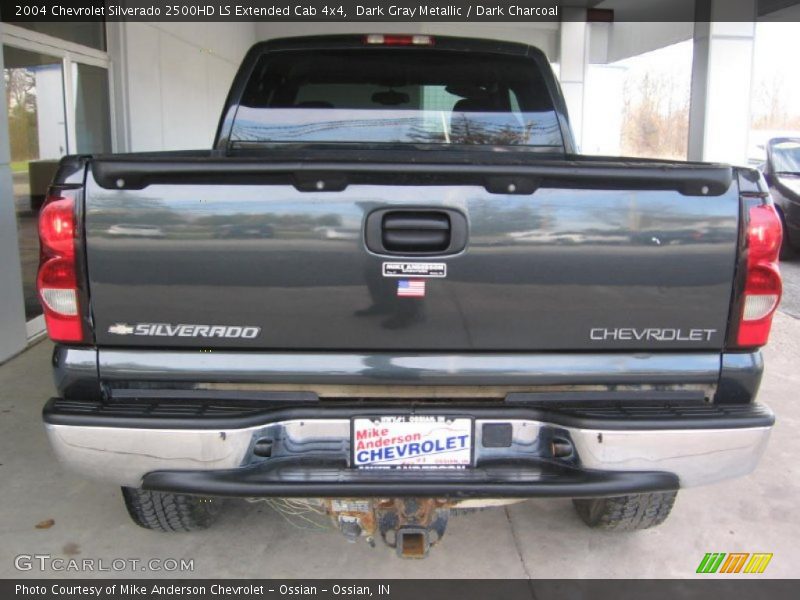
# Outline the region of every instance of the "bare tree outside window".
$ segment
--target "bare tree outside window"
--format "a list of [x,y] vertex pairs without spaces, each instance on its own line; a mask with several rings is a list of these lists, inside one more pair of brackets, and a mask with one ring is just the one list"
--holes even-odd
[[624,100],[621,139],[622,155],[683,160],[687,159],[692,51],[691,42],[684,42],[620,62],[626,68],[623,96]]
[[797,75],[797,57],[800,52],[800,23],[784,22],[762,22],[757,25],[755,43],[753,76],[751,100],[751,117],[748,153],[748,161],[755,166],[766,161],[766,146],[770,139],[777,137],[800,137],[800,79]]
[[622,140],[623,155],[685,160],[687,155],[689,108],[689,95],[681,93],[679,84],[672,75],[656,71],[646,73],[642,76],[634,76],[626,78],[624,97]]
[[37,116],[36,85],[34,73],[24,68],[12,68],[4,70],[8,112],[8,119],[11,159],[13,162],[33,160],[39,157],[39,153],[37,129]]

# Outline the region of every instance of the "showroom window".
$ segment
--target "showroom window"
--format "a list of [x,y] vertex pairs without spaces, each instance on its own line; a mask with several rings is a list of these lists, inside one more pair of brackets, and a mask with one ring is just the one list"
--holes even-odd
[[67,154],[112,152],[114,144],[110,110],[109,61],[106,52],[105,28],[103,23],[61,24],[55,29],[24,27],[2,23],[1,27],[10,159],[13,187],[13,200],[16,213],[26,319],[29,338],[43,332],[44,325],[35,287],[39,255],[37,224],[38,212],[61,157]]

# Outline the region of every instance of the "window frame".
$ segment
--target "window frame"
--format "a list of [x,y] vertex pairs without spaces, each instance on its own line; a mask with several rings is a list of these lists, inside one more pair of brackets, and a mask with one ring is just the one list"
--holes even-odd
[[6,23],[0,23],[0,38],[2,44],[28,51],[51,55],[61,59],[65,96],[64,100],[67,130],[67,154],[77,153],[76,143],[77,135],[75,102],[74,104],[75,84],[72,67],[74,63],[106,68],[109,99],[109,117],[111,141],[111,152],[117,152],[117,139],[114,90],[112,85],[113,77],[113,66],[107,52],[102,51]]

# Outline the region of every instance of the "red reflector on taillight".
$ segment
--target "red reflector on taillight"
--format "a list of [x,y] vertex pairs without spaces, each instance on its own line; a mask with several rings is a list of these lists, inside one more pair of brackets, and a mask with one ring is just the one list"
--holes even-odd
[[80,315],[75,255],[76,224],[74,198],[50,193],[39,215],[40,262],[37,280],[37,287],[49,336],[56,342],[83,342],[83,328]]
[[58,196],[51,196],[41,210],[39,218],[39,233],[42,250],[50,255],[61,256],[72,256],[74,252],[74,228],[75,224],[74,213],[74,202],[70,199]]
[[[77,285],[76,276],[73,261],[63,258],[52,258],[45,261],[40,267],[38,277],[40,288],[67,289],[74,289]],[[78,312],[72,307],[69,311],[61,310],[66,314],[75,314]]]
[[780,219],[773,205],[769,204],[763,204],[749,208],[749,222],[747,231],[748,237],[748,262],[765,260],[769,262],[777,262],[782,240],[782,227]]
[[762,346],[767,343],[774,313],[780,301],[782,290],[782,284],[778,264],[782,234],[781,221],[772,204],[760,204],[749,208],[748,214],[747,235],[747,270],[744,291],[744,296],[737,337],[737,345],[744,347]]
[[364,44],[391,46],[433,46],[435,42],[433,37],[428,35],[413,35],[391,34],[371,34],[364,37]]

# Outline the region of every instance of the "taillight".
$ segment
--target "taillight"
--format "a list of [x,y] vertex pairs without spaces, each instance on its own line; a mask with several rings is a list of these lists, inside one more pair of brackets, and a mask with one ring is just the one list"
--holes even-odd
[[59,256],[74,256],[75,217],[74,212],[75,208],[73,199],[59,196],[52,195],[47,198],[46,203],[41,210],[39,222],[39,232],[42,251]]
[[762,346],[767,343],[774,313],[781,298],[782,284],[778,264],[782,234],[782,227],[780,219],[772,203],[760,203],[749,207],[747,218],[746,235],[747,253],[746,272],[740,320],[738,325],[737,346],[748,347]]
[[75,195],[72,190],[59,190],[54,188],[50,190],[39,217],[40,261],[37,283],[37,287],[45,318],[48,333],[51,339],[58,342],[82,342],[84,338],[80,309],[78,281],[76,265],[76,241],[77,237]]
[[372,45],[397,46],[433,46],[435,42],[433,37],[429,35],[414,35],[392,34],[369,34],[364,37],[364,43]]

